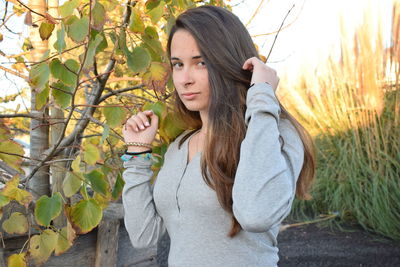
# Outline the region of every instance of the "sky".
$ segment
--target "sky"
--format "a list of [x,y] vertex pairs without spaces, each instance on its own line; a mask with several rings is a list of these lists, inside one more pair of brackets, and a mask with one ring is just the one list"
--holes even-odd
[[262,54],[266,56],[271,48],[275,34],[266,36],[254,37],[263,33],[274,32],[278,30],[284,18],[293,5],[294,6],[285,21],[284,25],[291,25],[280,32],[268,62],[274,68],[282,75],[286,75],[290,78],[295,78],[303,68],[314,68],[331,54],[338,55],[341,37],[340,24],[342,18],[346,30],[349,34],[353,33],[357,26],[363,23],[363,13],[369,6],[377,19],[371,23],[377,22],[381,17],[387,44],[389,45],[390,38],[391,8],[392,0],[268,0],[254,0],[242,1],[236,0],[231,3],[240,3],[233,8],[233,12],[246,24],[258,6],[262,2],[261,7],[255,19],[248,25],[248,29],[254,40],[259,46]]
[[[382,18],[383,27],[387,32],[387,38],[390,32],[391,8],[392,0],[261,0],[232,0],[228,2],[233,6],[233,12],[246,24],[262,1],[262,5],[257,15],[247,27],[255,42],[259,47],[261,54],[266,56],[269,52],[276,34],[264,36],[256,36],[277,31],[289,10],[294,6],[285,21],[284,28],[279,34],[268,62],[269,65],[277,70],[279,76],[288,79],[295,79],[304,68],[312,69],[317,67],[319,63],[325,59],[331,54],[337,54],[341,38],[340,21],[342,17],[346,30],[350,33],[354,31],[357,25],[361,25],[364,11],[368,6],[376,14],[376,18]],[[4,76],[4,72],[0,70],[0,97],[15,91],[16,87],[21,89],[23,86],[18,78],[13,79],[10,75]],[[12,34],[2,31],[4,35],[4,41],[0,43],[0,50],[6,53],[14,52],[16,48],[22,45],[11,43]],[[9,21],[15,31],[20,32],[25,30],[22,23],[18,22],[16,17]],[[0,5],[0,11],[4,9],[4,0]],[[0,102],[0,111],[5,105]],[[1,64],[10,68],[10,64]],[[6,61],[3,57],[0,62]]]

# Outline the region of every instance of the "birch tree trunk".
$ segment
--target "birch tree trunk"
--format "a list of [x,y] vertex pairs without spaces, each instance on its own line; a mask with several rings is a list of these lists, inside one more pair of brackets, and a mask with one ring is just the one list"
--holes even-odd
[[[31,113],[37,117],[43,118],[41,119],[31,119],[30,130],[30,157],[33,159],[39,159],[44,150],[48,149],[49,145],[49,129],[47,117],[48,117],[48,109],[46,106],[40,110],[36,110],[36,96],[37,92],[35,88],[31,88]],[[28,186],[35,198],[44,194],[49,195],[50,191],[49,166],[45,166],[38,170],[29,182]],[[30,29],[29,36],[33,49],[31,53],[32,61],[36,62],[40,61],[43,55],[48,50],[48,41],[43,41],[40,37],[38,29],[31,27]],[[30,0],[27,5],[33,10],[41,14],[46,14],[46,0]],[[32,22],[38,25],[43,21],[42,17],[32,13]],[[33,160],[31,162],[31,171],[37,161]]]
[[[50,109],[51,122],[55,124],[50,125],[50,145],[54,145],[62,134],[62,130],[63,126],[64,115],[63,111],[59,108],[53,105]],[[62,187],[63,179],[65,178],[66,168],[66,161],[61,162],[53,163],[50,168],[51,174],[51,189],[52,193],[56,192],[60,192],[64,198]],[[48,0],[48,13],[53,17],[57,17],[59,16],[58,12],[59,0]],[[61,228],[66,225],[66,218],[64,214],[60,214],[54,221],[55,226]],[[49,48],[52,53],[55,50],[53,46],[57,39],[56,35],[53,33],[49,39]],[[62,154],[56,158],[63,158],[65,153],[60,153]]]

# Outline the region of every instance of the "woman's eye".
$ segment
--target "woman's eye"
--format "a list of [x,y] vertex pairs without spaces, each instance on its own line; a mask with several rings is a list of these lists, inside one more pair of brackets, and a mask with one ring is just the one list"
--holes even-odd
[[206,66],[204,61],[202,61],[197,64],[200,66]]
[[176,62],[172,64],[172,67],[175,68],[179,68],[183,66],[183,64],[179,62]]

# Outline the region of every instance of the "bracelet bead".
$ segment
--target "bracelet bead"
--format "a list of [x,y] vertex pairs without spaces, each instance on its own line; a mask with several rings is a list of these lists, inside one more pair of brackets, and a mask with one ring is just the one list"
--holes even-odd
[[146,154],[132,155],[125,154],[120,157],[122,161],[124,161],[125,162],[135,158],[143,158],[147,160],[151,160],[152,158],[152,154],[150,153],[144,153]]

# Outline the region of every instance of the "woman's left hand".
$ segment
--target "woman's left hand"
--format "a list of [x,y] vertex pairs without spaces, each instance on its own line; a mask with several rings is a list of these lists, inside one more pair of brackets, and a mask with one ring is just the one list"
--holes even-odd
[[276,70],[273,69],[267,66],[266,64],[256,57],[254,57],[247,59],[244,63],[242,69],[252,71],[252,75],[251,84],[264,83],[264,82],[269,83],[272,87],[274,91],[275,91],[278,85],[279,81]]

